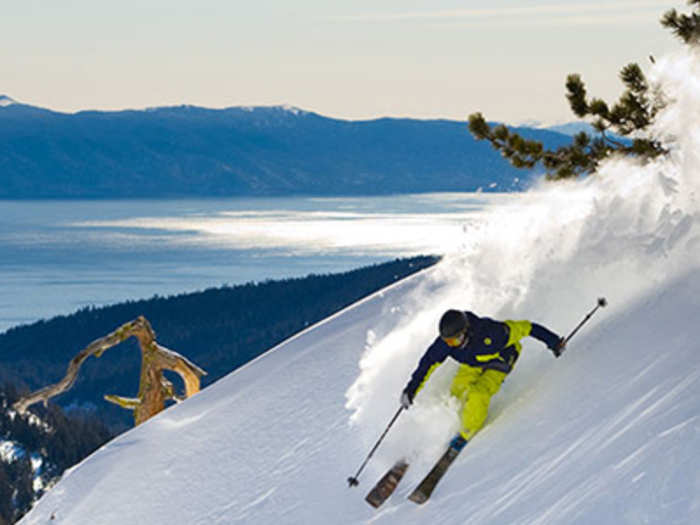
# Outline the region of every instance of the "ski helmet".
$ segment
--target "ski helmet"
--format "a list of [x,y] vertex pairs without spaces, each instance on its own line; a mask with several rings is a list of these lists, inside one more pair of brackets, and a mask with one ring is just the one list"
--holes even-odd
[[465,312],[458,310],[450,309],[444,313],[439,323],[439,328],[440,336],[444,338],[451,338],[463,333],[466,333],[469,327],[469,322]]

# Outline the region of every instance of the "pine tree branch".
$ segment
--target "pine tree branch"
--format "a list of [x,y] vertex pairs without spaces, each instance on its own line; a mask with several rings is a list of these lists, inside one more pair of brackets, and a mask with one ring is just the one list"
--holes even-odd
[[689,15],[683,14],[679,14],[674,8],[668,11],[661,17],[661,24],[665,27],[671,29],[672,33],[679,38],[685,43],[689,45],[697,44],[700,40],[700,0],[689,0],[687,4],[691,6],[695,5],[697,10]]
[[[588,100],[586,87],[579,74],[569,74],[566,80],[566,97],[573,113],[580,118],[595,117],[593,126],[601,136],[593,139],[586,134],[578,134],[569,146],[561,147],[554,151],[544,149],[542,143],[526,140],[499,124],[492,130],[480,112],[469,116],[469,129],[477,140],[486,140],[516,167],[529,169],[541,163],[546,170],[548,179],[568,178],[594,172],[601,161],[614,153],[635,156],[646,161],[669,153],[669,149],[647,132],[657,115],[669,103],[660,86],[649,84],[640,66],[631,62],[621,70],[619,76],[626,89],[615,104],[611,107],[601,99]],[[665,12],[660,22],[688,45],[700,44],[700,0],[688,0],[688,5],[695,7],[691,14],[680,14],[674,9]],[[636,135],[631,145],[612,138],[609,134],[610,130],[624,137]]]

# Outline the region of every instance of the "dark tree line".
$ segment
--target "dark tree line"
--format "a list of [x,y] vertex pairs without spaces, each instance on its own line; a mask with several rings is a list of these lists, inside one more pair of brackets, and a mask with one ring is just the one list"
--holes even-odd
[[[622,69],[619,75],[625,89],[619,100],[612,105],[599,98],[590,98],[580,74],[570,74],[566,81],[566,97],[573,112],[578,118],[590,118],[597,134],[593,136],[585,132],[578,133],[571,144],[553,149],[546,149],[541,142],[527,139],[502,124],[492,127],[480,112],[469,116],[469,130],[477,140],[488,140],[514,167],[530,169],[542,164],[550,180],[576,177],[596,171],[601,161],[616,153],[647,161],[668,153],[668,148],[657,138],[651,135],[650,129],[658,114],[669,102],[660,87],[650,84],[638,63],[630,63]],[[660,23],[687,45],[696,45],[700,40],[700,0],[689,0],[688,5],[695,6],[695,11],[688,15],[678,13],[674,8],[663,15]]]

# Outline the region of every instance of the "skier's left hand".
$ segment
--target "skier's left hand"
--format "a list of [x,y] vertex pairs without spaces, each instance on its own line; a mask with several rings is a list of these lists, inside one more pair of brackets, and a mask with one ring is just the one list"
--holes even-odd
[[564,338],[560,338],[559,340],[554,346],[550,347],[550,349],[553,353],[556,358],[560,357],[564,350],[566,346],[566,342]]

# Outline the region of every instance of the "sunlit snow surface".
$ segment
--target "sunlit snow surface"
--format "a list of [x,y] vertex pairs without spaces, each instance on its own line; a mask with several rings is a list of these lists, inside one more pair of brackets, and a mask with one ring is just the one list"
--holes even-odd
[[[541,524],[700,523],[700,344],[696,333],[700,299],[700,158],[700,95],[697,57],[679,56],[660,61],[655,73],[676,101],[663,118],[659,134],[677,136],[679,143],[671,158],[643,167],[621,161],[608,162],[599,176],[582,183],[538,188],[486,213],[448,242],[463,247],[436,267],[373,296],[293,338],[184,403],[114,440],[67,474],[22,523],[118,524],[127,523],[234,523]],[[426,345],[432,340],[441,311],[453,305],[498,318],[529,318],[566,334],[604,294],[610,302],[573,340],[567,353],[557,361],[536,341],[527,339],[521,360],[493,402],[487,425],[465,449],[427,504],[419,508],[405,498],[443,448],[458,424],[453,401],[444,395],[454,364],[443,365],[389,434],[353,489],[346,485],[397,408],[399,394]],[[365,493],[390,464],[403,455],[413,462],[393,497],[377,512],[363,501]]]

